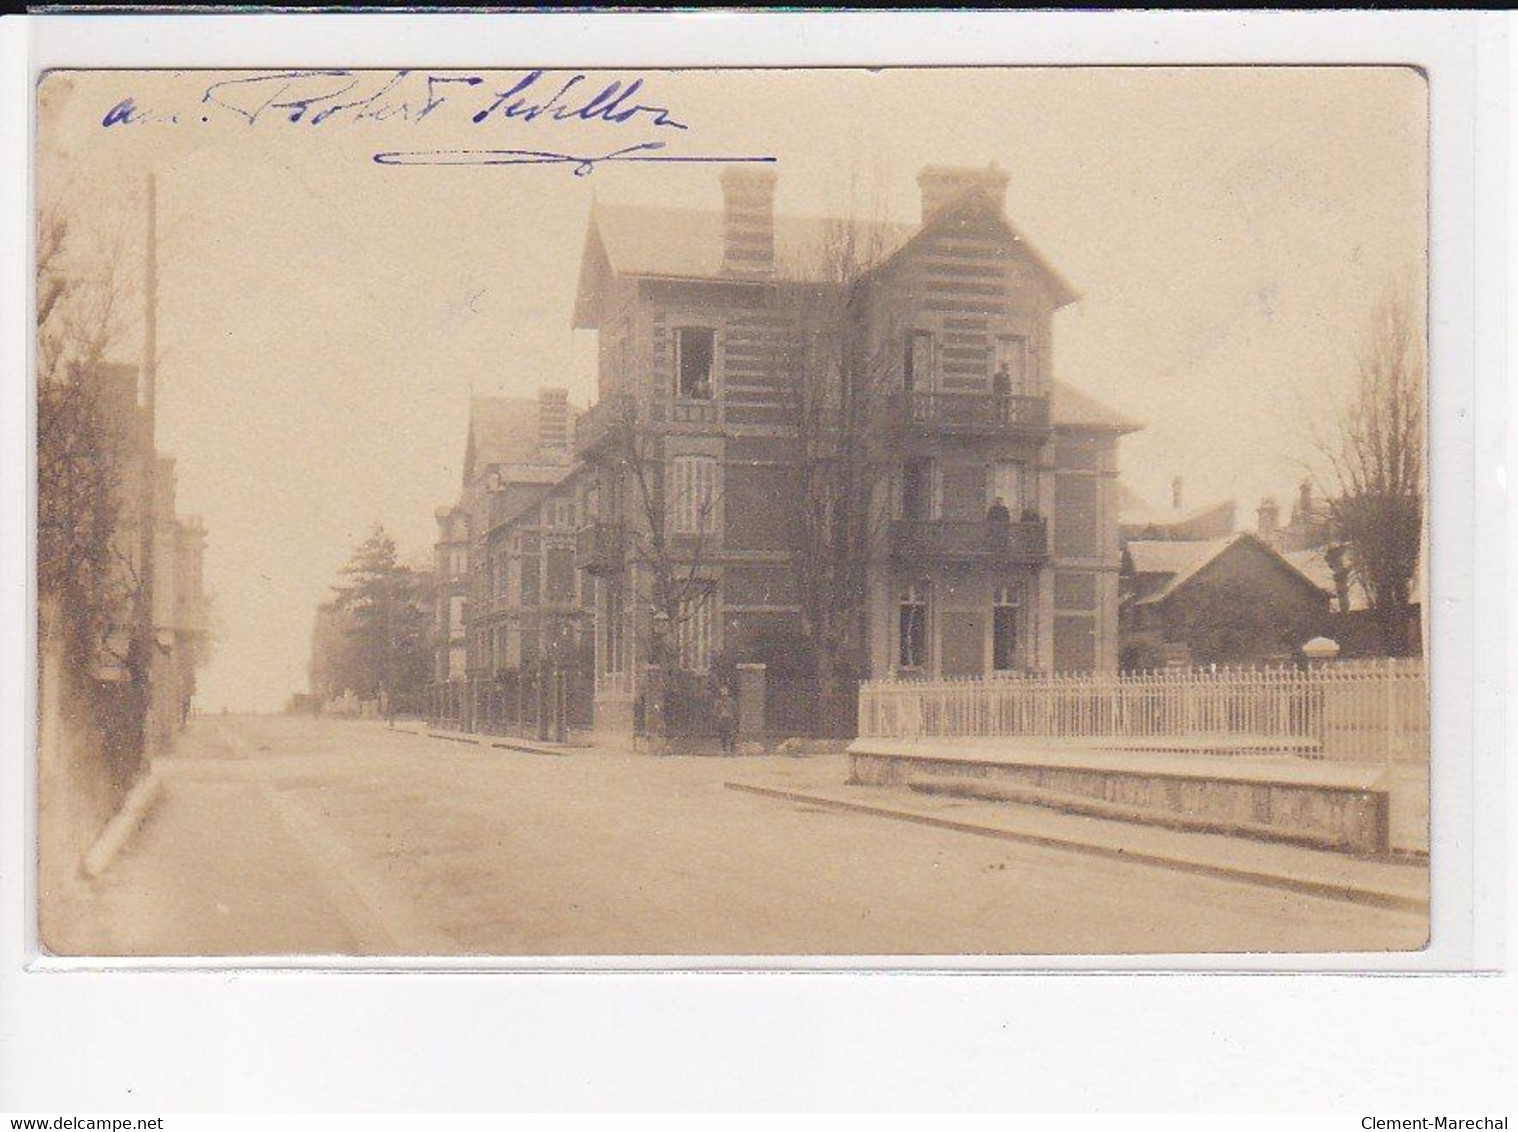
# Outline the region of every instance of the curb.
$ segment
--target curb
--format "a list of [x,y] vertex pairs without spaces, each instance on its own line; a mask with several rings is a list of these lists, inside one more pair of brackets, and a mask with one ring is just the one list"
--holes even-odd
[[1386,891],[1197,861],[1189,858],[1111,848],[1073,839],[998,828],[862,802],[853,802],[791,790],[730,781],[723,784],[728,789],[787,801],[802,802],[836,810],[889,818],[959,832],[1087,854],[1093,856],[1271,887],[1360,905],[1427,914],[1429,900]]
[[88,879],[96,879],[104,873],[132,835],[141,825],[161,794],[162,780],[155,766],[150,764],[149,771],[130,791],[119,809],[107,823],[81,861],[81,871]]

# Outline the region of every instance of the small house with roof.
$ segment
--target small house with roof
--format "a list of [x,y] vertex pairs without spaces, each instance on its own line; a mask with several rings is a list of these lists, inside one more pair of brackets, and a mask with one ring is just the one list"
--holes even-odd
[[1175,665],[1275,663],[1297,659],[1302,644],[1329,629],[1329,598],[1318,583],[1272,547],[1252,533],[1240,532],[1217,540],[1131,540],[1124,547],[1122,561],[1122,668],[1131,671]]

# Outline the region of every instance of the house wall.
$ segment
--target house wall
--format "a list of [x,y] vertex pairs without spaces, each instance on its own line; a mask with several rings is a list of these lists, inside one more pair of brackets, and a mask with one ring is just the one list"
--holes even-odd
[[1115,672],[1121,647],[1118,630],[1119,573],[1121,561],[1116,437],[1104,433],[1071,428],[1059,428],[1052,449],[1052,497],[1049,504],[1052,568],[1047,583],[1050,601],[1051,626],[1043,667],[1054,672]]

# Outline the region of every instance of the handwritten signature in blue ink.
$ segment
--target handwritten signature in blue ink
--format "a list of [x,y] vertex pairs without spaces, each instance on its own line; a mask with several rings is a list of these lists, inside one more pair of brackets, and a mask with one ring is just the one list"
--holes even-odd
[[522,149],[484,149],[397,151],[376,153],[372,158],[376,164],[399,166],[459,166],[570,165],[575,177],[589,176],[599,164],[616,162],[669,163],[692,164],[776,163],[777,158],[770,156],[702,156],[656,153],[665,148],[664,143],[647,142],[618,149],[597,156]]
[[[435,114],[446,115],[445,107],[460,106],[476,127],[495,121],[606,123],[619,126],[631,123],[682,131],[690,128],[667,107],[643,102],[638,98],[646,83],[641,77],[611,79],[598,85],[586,73],[552,74],[542,69],[531,69],[503,85],[476,74],[432,74],[403,69],[390,72],[359,72],[343,69],[310,69],[272,72],[216,81],[206,87],[200,99],[203,123],[212,109],[233,113],[251,127],[266,118],[317,127],[331,120],[354,122],[363,120],[419,122]],[[181,115],[142,109],[131,95],[118,102],[102,117],[102,127],[158,122],[177,123]]]

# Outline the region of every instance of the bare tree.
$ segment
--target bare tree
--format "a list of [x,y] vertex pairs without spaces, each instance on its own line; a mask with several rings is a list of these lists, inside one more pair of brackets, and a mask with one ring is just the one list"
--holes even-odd
[[825,727],[837,725],[846,685],[863,670],[863,623],[870,571],[883,537],[887,515],[878,496],[890,468],[886,421],[889,394],[895,386],[889,320],[883,310],[872,310],[871,278],[887,254],[886,227],[873,209],[864,220],[853,207],[848,218],[827,221],[818,257],[813,263],[785,265],[791,280],[779,283],[780,302],[788,307],[794,333],[792,356],[788,360],[788,415],[794,446],[797,503],[793,509],[791,566],[818,696],[818,714]]
[[[106,353],[121,336],[125,290],[120,271],[122,258],[120,236],[91,247],[63,208],[54,205],[38,214],[36,255],[37,335],[37,565],[39,593],[53,617],[42,631],[60,633],[68,661],[80,674],[93,673],[102,651],[116,647],[111,629],[124,621],[139,585],[131,556],[123,551],[118,534],[122,521],[121,483],[132,424],[118,419],[106,402]],[[126,663],[126,654],[107,658]]]
[[1426,367],[1423,330],[1405,298],[1389,291],[1375,307],[1359,354],[1355,390],[1330,430],[1317,438],[1317,447],[1333,475],[1328,491],[1331,520],[1339,538],[1349,546],[1349,567],[1366,594],[1384,651],[1393,656],[1407,652],[1406,616],[1421,544],[1424,482]]
[[[683,659],[677,643],[683,629],[703,614],[710,615],[714,589],[709,569],[721,499],[714,480],[709,489],[690,498],[672,502],[689,509],[687,531],[673,521],[669,462],[665,457],[663,437],[649,427],[634,396],[622,397],[610,427],[613,434],[613,467],[632,498],[628,501],[635,514],[623,517],[628,562],[646,570],[650,578],[649,598],[653,614],[648,653],[652,664],[665,677],[682,670]],[[674,704],[666,688],[660,691],[666,729],[673,721]]]

